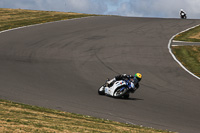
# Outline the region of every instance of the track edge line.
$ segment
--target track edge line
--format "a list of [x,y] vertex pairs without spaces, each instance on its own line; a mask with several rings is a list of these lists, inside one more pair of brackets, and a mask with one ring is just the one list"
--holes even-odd
[[169,52],[172,56],[173,58],[183,69],[196,78],[200,80],[200,77],[197,76],[191,72],[184,66],[183,65],[180,61],[176,58],[171,49],[171,45],[172,41],[174,38],[176,36],[181,33],[185,32],[198,26],[200,26],[200,24],[199,24],[195,26],[194,26],[180,32],[179,32],[171,37],[168,43],[168,46]]
[[93,17],[95,16],[87,16],[89,17],[84,17],[78,18],[68,19],[55,21],[42,23],[29,25],[25,26],[18,27],[6,30],[0,31],[0,34],[3,33],[10,31],[21,29],[29,27],[37,26],[47,24],[56,23],[66,21],[70,21],[80,19],[84,19]]

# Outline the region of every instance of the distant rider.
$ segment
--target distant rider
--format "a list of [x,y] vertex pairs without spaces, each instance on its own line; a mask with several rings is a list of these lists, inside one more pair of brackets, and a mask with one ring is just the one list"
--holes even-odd
[[181,8],[180,13],[181,18],[186,18],[186,12],[182,9]]
[[139,82],[140,82],[142,78],[142,74],[138,73],[137,72],[134,76],[125,74],[119,75],[107,82],[107,87],[110,87],[108,88],[112,87],[115,81],[124,80],[126,80],[133,83],[135,85],[133,86],[130,88],[129,88],[133,94],[139,87]]

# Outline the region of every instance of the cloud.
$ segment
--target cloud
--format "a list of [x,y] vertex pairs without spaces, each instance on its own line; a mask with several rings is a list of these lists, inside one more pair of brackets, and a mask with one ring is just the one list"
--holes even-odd
[[188,14],[188,17],[191,18],[200,18],[200,0],[130,0],[127,2],[121,3],[121,4],[115,12],[117,14],[125,16],[131,16],[150,17],[166,17],[170,18],[179,17],[179,13],[180,9],[184,9]]
[[104,4],[106,3],[99,0],[98,1],[96,0],[67,0],[65,1],[66,3],[66,10],[76,12],[86,13],[99,14],[103,14],[107,9],[108,11],[108,8],[106,4]]
[[[107,4],[106,0],[0,0],[1,3],[0,8],[16,8],[29,9],[42,10],[61,11],[72,12],[89,13],[100,14],[104,14],[104,12],[108,10]],[[114,0],[111,0],[112,3],[114,3]]]
[[126,16],[145,17],[150,17],[175,18],[179,17],[179,13],[180,9],[184,9],[187,13],[188,14],[188,18],[200,18],[200,0],[0,0],[0,8],[20,8],[25,9],[46,10],[55,11],[76,12],[84,13],[97,14],[106,14]]

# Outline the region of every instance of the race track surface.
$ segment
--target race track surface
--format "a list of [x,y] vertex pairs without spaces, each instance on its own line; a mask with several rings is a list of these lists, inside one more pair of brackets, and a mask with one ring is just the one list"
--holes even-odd
[[[173,59],[169,53],[167,46],[170,38],[176,33],[196,25],[200,23],[200,20],[161,19],[151,18],[137,18],[101,16],[64,21],[34,26],[6,32],[0,34],[0,98],[28,104],[36,105],[65,111],[93,116],[128,123],[142,125],[159,129],[167,129],[184,133],[196,133],[200,131],[200,81],[183,70]],[[133,94],[129,100],[116,99],[109,97],[98,95],[97,90],[104,83],[106,79],[122,73],[133,74],[137,72],[143,73],[143,78],[140,85],[140,89]]]

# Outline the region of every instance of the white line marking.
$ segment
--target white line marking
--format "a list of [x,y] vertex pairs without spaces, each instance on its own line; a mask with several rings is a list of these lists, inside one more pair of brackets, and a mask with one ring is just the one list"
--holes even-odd
[[185,42],[183,41],[182,41],[172,40],[172,42]]
[[192,42],[180,41],[174,40],[171,42],[178,43],[200,43],[198,42]]
[[178,33],[171,37],[171,39],[169,41],[168,46],[169,52],[172,56],[175,61],[186,71],[193,76],[200,80],[200,77],[197,76],[191,72],[186,68],[182,65],[182,63],[178,61],[174,54],[173,55],[170,45],[171,47],[171,43],[174,37],[179,34],[185,32],[198,26],[200,26],[200,25],[195,25],[197,26],[194,26],[185,30]]
[[193,43],[196,44],[194,43],[200,44],[200,42],[190,42],[182,41],[172,40],[172,42],[177,43]]
[[173,46],[187,46],[185,45],[170,45]]

